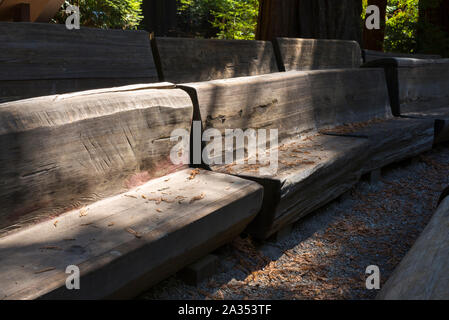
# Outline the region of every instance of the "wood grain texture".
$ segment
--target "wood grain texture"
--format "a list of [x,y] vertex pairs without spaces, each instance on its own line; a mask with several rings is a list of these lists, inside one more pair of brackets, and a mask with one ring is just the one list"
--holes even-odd
[[[0,22],[0,42],[2,46],[0,53],[0,85],[2,89],[0,101],[12,96],[29,97],[30,80],[35,80],[36,87],[32,93],[40,96],[64,92],[105,87],[116,81],[114,85],[148,82],[156,82],[158,78],[152,55],[148,32],[140,31],[108,30],[89,28],[82,28],[78,30],[67,30],[64,25],[32,23],[18,23]],[[44,85],[38,82],[44,80]]]
[[177,170],[169,158],[171,148],[178,142],[170,142],[171,132],[176,129],[190,129],[193,108],[189,96],[180,89],[158,89],[133,86],[110,89],[97,90],[65,95],[43,97],[0,104],[0,174],[3,182],[0,187],[0,196],[2,203],[0,210],[0,226],[2,233],[59,214],[63,212],[123,191],[132,186]]
[[244,129],[251,128],[255,129],[264,128],[278,129],[280,139],[292,137],[333,127],[347,123],[368,121],[374,118],[392,118],[383,69],[343,69],[336,70],[294,71],[257,76],[185,84],[178,86],[187,91],[193,98],[197,111],[196,120],[202,119],[204,129],[213,128],[220,130],[239,128]]
[[449,110],[449,59],[424,59],[390,58],[370,62],[364,65],[371,67],[381,67],[385,69],[393,112],[396,116],[421,119],[435,119],[435,143],[446,141],[448,140],[447,125]]
[[299,70],[333,69],[338,68],[359,68],[361,64],[361,52],[359,44],[355,41],[334,40],[314,39],[286,38],[276,38],[274,42],[275,49],[279,56],[278,60],[284,71]]
[[254,221],[250,224],[248,231],[255,237],[259,239],[266,239],[287,225],[296,221],[333,200],[348,190],[359,181],[362,172],[361,169],[367,159],[366,151],[370,147],[367,139],[361,138],[328,136],[318,134],[301,139],[291,139],[276,147],[279,159],[277,171],[269,176],[261,173],[260,169],[269,166],[258,163],[253,165],[247,163],[243,164],[234,163],[230,165],[218,165],[211,167],[215,171],[234,175],[255,181],[264,186],[264,203],[261,211]]
[[341,136],[364,137],[368,139],[370,146],[364,151],[370,154],[363,166],[363,173],[367,173],[385,166],[389,164],[413,157],[431,149],[434,141],[434,120],[404,118],[382,119],[373,118],[373,120],[362,123],[355,123],[337,127],[323,132],[327,134]]
[[[292,141],[300,143],[279,153],[279,167],[276,173],[268,177],[260,174],[259,166],[242,166],[237,164],[212,166],[212,170],[233,174],[256,181],[264,186],[264,202],[263,209],[249,230],[257,238],[266,238],[284,226],[299,219],[342,194],[358,181],[364,166],[367,162],[371,145],[367,138],[338,137],[317,134],[319,130],[323,130],[347,123],[366,121],[377,117],[385,119],[392,118],[383,70],[375,69],[343,69],[336,70],[294,71],[249,77],[185,84],[180,87],[190,93],[194,102],[195,112],[194,120],[202,120],[204,129],[216,128],[222,134],[222,139],[226,139],[226,129],[278,129],[280,143],[290,145]],[[307,141],[298,142],[301,137]]]
[[[257,181],[265,187],[264,208],[251,228],[252,234],[259,238],[265,238],[289,223],[293,222],[339,196],[356,183],[360,175],[386,165],[418,154],[431,148],[434,131],[433,121],[410,119],[395,119],[391,112],[385,76],[382,69],[369,69],[365,68],[303,71],[292,71],[267,75],[186,84],[179,86],[190,94],[194,102],[195,114],[193,119],[202,120],[203,129],[215,128],[221,133],[222,141],[211,141],[207,146],[215,149],[216,143],[222,143],[228,137],[225,129],[277,129],[281,145],[300,138],[322,141],[317,143],[320,147],[309,147],[308,153],[298,159],[291,158],[291,154],[279,154],[279,167],[277,173],[270,177],[262,176],[258,166],[219,165],[211,166],[213,170],[234,174]],[[247,153],[241,153],[239,160],[246,157]],[[234,149],[236,157],[240,150]],[[225,159],[225,151],[220,159]]]
[[193,82],[265,74],[278,71],[272,43],[263,41],[231,40],[203,39],[159,37],[152,44],[157,47],[161,72],[160,77],[161,81],[168,81],[178,83]]
[[[0,299],[77,299],[132,298],[154,284],[236,237],[246,226],[260,209],[263,191],[261,186],[252,182],[223,174],[201,171],[193,179],[189,179],[192,169],[186,169],[149,182],[126,193],[97,202],[82,209],[69,212],[57,218],[58,224],[54,225],[55,220],[47,221],[0,239]],[[80,269],[80,290],[67,290],[65,284],[67,276],[65,272],[67,265],[77,265]],[[38,273],[43,270],[50,271]]]
[[383,300],[449,300],[449,276],[448,272],[449,258],[449,197],[446,197],[440,204],[429,223],[415,243],[383,287],[377,298]]
[[439,59],[442,57],[438,55],[420,54],[412,54],[400,53],[384,52],[364,49],[363,52],[363,58],[364,62],[368,62],[380,59],[387,58],[395,57],[422,59]]
[[53,95],[84,91],[94,89],[109,88],[134,84],[147,84],[155,83],[153,78],[128,78],[118,79],[95,78],[91,79],[69,79],[47,80],[29,80],[7,81],[0,81],[0,103],[36,97]]

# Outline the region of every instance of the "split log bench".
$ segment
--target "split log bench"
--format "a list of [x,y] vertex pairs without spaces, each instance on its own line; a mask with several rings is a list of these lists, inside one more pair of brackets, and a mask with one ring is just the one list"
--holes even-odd
[[449,300],[449,276],[448,272],[449,258],[449,197],[445,196],[442,200],[432,218],[413,246],[388,280],[378,295],[377,299],[394,300]]
[[[195,170],[171,163],[170,154],[173,148],[180,157],[187,155],[188,147],[170,139],[173,129],[190,130],[193,108],[190,98],[185,92],[167,83],[150,85],[139,85],[36,98],[0,104],[0,176],[2,180],[0,187],[0,221],[2,229],[0,236],[0,299],[69,298],[86,299],[131,297],[229,241],[243,231],[261,208],[263,188],[256,183],[235,177],[203,170]],[[81,271],[81,290],[66,289],[66,267],[75,264]]]
[[271,73],[278,71],[277,65],[272,43],[265,41],[235,40],[201,39],[185,38],[157,37],[152,40],[152,44],[156,63],[158,69],[160,81],[168,81],[176,83],[194,82]]
[[65,26],[45,23],[22,23],[0,22],[0,41],[1,45],[0,56],[0,102],[23,99],[25,98],[132,84],[158,82],[158,77],[152,54],[149,36],[148,32],[140,31],[110,30],[83,27],[78,30],[68,30]]
[[342,68],[359,68],[362,62],[362,58],[360,46],[356,41],[338,40],[316,39],[288,38],[276,38],[273,42],[277,58],[280,71],[329,69]]
[[426,60],[422,60],[406,58],[391,58],[373,61],[363,65],[366,67],[380,67],[384,68],[386,74],[393,113],[397,116],[421,119],[431,119],[435,120],[435,143],[437,143],[449,140],[449,59]]
[[410,54],[402,53],[386,52],[364,49],[363,51],[362,49],[363,61],[366,62],[370,62],[376,60],[387,58],[404,58],[425,59],[438,59],[443,58],[439,55],[425,54]]
[[[268,165],[242,163],[237,161],[231,164],[215,164],[216,155],[211,155],[206,162],[213,171],[231,174],[257,181],[264,186],[264,202],[262,210],[248,230],[257,238],[266,238],[349,190],[359,179],[361,174],[432,148],[433,125],[431,121],[408,119],[394,119],[391,114],[384,72],[379,69],[342,69],[299,72],[295,71],[257,76],[179,85],[192,96],[196,110],[194,119],[201,120],[204,129],[217,129],[225,140],[226,129],[278,129],[280,146],[269,151],[278,153],[279,162],[277,172],[267,175],[261,174],[260,168]],[[216,143],[214,138],[207,152],[213,152]],[[233,150],[238,158],[238,150]]]

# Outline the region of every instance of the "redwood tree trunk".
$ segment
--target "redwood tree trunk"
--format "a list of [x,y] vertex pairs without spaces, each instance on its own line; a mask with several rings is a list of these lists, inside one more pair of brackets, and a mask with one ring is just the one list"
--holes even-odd
[[418,49],[418,53],[439,54],[446,57],[449,57],[449,0],[440,0],[438,4],[434,1],[424,0],[420,0],[419,5],[419,23],[417,39]]
[[366,28],[365,24],[364,22],[363,29],[363,48],[372,50],[383,51],[383,45],[385,34],[385,22],[386,12],[387,0],[368,0],[368,5],[375,5],[379,7],[380,11],[380,29],[374,29],[370,30]]
[[156,36],[165,36],[169,35],[175,29],[176,25],[176,19],[177,5],[176,0],[142,0],[142,12],[144,17],[143,22],[144,29],[150,32],[154,32]]
[[361,18],[362,4],[361,0],[261,0],[257,33],[256,38],[262,40],[271,40],[276,37],[291,37],[356,40],[361,43]]

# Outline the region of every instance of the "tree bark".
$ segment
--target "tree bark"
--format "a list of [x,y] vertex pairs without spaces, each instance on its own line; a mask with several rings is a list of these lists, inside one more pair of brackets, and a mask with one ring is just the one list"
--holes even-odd
[[445,0],[441,0],[437,3],[427,0],[420,0],[419,5],[419,19],[417,39],[418,48],[418,52],[422,53],[437,54],[441,55],[445,57],[449,57],[449,1]]
[[366,28],[365,24],[364,22],[363,29],[363,48],[366,49],[379,51],[383,51],[383,45],[385,34],[386,8],[387,4],[387,0],[369,0],[367,5],[375,5],[379,7],[380,11],[380,29],[374,29],[370,30]]
[[355,40],[361,43],[361,20],[360,16],[362,9],[362,4],[360,0],[260,0],[260,10],[256,37],[260,40],[271,40],[276,37],[290,37]]
[[167,36],[175,29],[176,25],[176,10],[177,12],[176,0],[143,0],[142,5],[142,12],[144,17],[143,22],[144,28],[149,32],[154,32],[156,36]]

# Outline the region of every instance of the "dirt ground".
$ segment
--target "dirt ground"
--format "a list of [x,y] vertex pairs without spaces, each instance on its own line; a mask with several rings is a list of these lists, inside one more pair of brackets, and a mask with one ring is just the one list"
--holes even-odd
[[377,295],[377,290],[369,290],[365,288],[366,267],[370,265],[378,265],[381,273],[381,285],[385,282],[415,241],[430,219],[436,207],[438,199],[443,189],[449,185],[449,143],[438,147],[418,157],[416,162],[406,161],[383,169],[382,179],[377,183],[370,183],[363,180],[344,196],[295,224],[292,233],[279,241],[256,242],[249,237],[240,237],[230,244],[213,253],[219,257],[220,267],[216,274],[196,287],[187,285],[175,275],[158,284],[142,295],[139,299],[371,299]]

